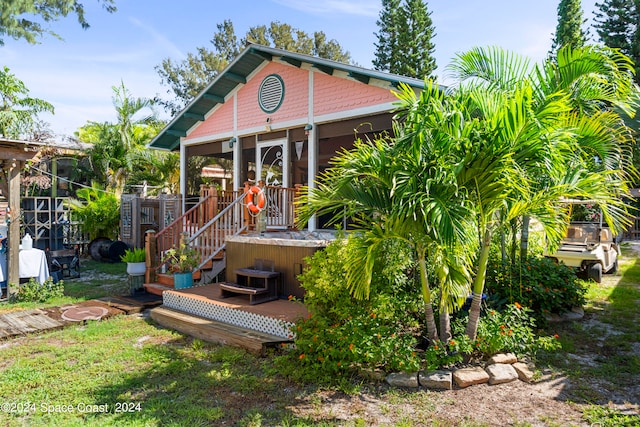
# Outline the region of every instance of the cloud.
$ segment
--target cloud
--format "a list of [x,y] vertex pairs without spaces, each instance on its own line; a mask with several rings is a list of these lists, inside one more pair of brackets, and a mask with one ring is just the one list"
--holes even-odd
[[370,17],[378,17],[381,3],[377,0],[332,0],[317,2],[306,0],[272,0],[277,4],[294,9],[312,14],[332,14],[341,13],[350,15],[354,15]]
[[163,52],[168,52],[170,56],[181,60],[186,59],[186,55],[172,42],[165,36],[154,28],[134,17],[129,17],[129,21],[146,32],[151,35]]

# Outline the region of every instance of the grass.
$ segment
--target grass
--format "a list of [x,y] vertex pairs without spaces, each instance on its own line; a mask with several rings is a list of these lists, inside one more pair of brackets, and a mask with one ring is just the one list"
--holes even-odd
[[13,311],[39,308],[72,304],[82,301],[87,300],[110,296],[122,295],[128,293],[128,284],[125,263],[107,263],[95,261],[91,259],[82,259],[80,269],[80,278],[70,278],[66,277],[63,279],[64,287],[64,297],[53,299],[44,304],[27,302],[16,303],[0,302],[0,314]]
[[[314,385],[296,382],[285,376],[275,357],[257,358],[239,349],[215,345],[155,326],[152,322],[137,316],[120,316],[103,321],[91,321],[61,330],[0,342],[0,426],[85,426],[190,426],[221,425],[254,426],[302,426],[369,425],[380,417],[392,420],[394,426],[451,425],[451,419],[446,418],[446,407],[458,405],[454,398],[426,390],[408,391],[354,381],[350,387],[322,389]],[[636,385],[640,371],[637,325],[640,321],[640,264],[629,258],[621,262],[620,279],[616,285],[590,285],[585,321],[556,325],[548,332],[560,334],[564,349],[543,359],[554,371],[566,373],[574,386],[565,392],[582,409],[584,421],[593,425],[612,426],[637,426],[638,418],[624,412],[624,407],[608,405],[610,395],[629,396],[625,391]],[[82,264],[80,280],[66,280],[64,302],[73,302],[127,290],[125,264],[106,264],[87,261]],[[593,355],[593,365],[576,362],[572,355]],[[490,425],[467,417],[457,421],[462,426]],[[334,412],[335,402],[344,402],[348,414]],[[528,422],[515,420],[515,425],[528,426]],[[545,425],[555,425],[551,414]],[[10,309],[11,304],[3,304],[0,309]]]
[[[623,414],[626,404],[606,406],[613,396],[628,403],[636,403],[640,401],[640,393],[637,386],[640,375],[640,302],[640,260],[633,255],[621,259],[619,277],[603,280],[602,284],[590,283],[585,308],[585,321],[555,326],[551,332],[559,333],[564,350],[548,356],[545,362],[567,374],[575,385],[570,393],[573,400],[588,405],[584,412],[584,418],[593,425],[614,426],[639,425],[640,421],[637,416]],[[586,356],[586,359],[577,359],[574,355]],[[623,248],[623,253],[630,253],[629,248]]]

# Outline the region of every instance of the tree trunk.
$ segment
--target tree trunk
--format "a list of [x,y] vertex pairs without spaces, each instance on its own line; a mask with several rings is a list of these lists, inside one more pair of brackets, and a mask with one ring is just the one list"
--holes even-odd
[[452,340],[452,336],[450,324],[450,318],[449,313],[447,307],[445,307],[440,310],[439,316],[440,320],[440,340],[444,343],[448,343]]
[[474,294],[469,312],[469,316],[466,331],[466,335],[472,340],[476,339],[477,332],[481,308],[482,296],[484,288],[487,266],[489,257],[491,238],[491,232],[489,229],[485,229],[478,264],[478,270],[473,285],[473,292]]
[[529,229],[530,217],[525,215],[522,220],[521,242],[520,243],[520,263],[526,261],[528,254],[529,233]]
[[424,253],[419,253],[418,258],[419,256],[420,275],[422,295],[425,306],[425,318],[427,329],[427,337],[432,342],[438,339],[438,333],[433,310],[429,285],[427,277],[426,263]]
[[517,239],[518,225],[517,218],[514,218],[511,222],[511,233],[510,256],[510,263],[512,267],[516,265]]
[[500,235],[501,251],[501,255],[502,263],[505,264],[507,260],[506,238],[505,233],[505,225],[507,224],[502,224],[504,225],[500,227]]

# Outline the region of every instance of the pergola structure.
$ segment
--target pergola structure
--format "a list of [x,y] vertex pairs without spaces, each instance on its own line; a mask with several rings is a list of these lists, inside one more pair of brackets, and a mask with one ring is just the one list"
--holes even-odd
[[11,294],[10,285],[19,283],[19,256],[18,258],[20,239],[20,209],[21,205],[20,196],[21,170],[24,168],[25,162],[34,158],[42,147],[44,143],[8,139],[0,137],[0,171],[2,176],[0,178],[0,189],[5,197],[7,198],[11,221],[9,222],[8,233],[9,238],[7,266],[8,268],[8,294]]

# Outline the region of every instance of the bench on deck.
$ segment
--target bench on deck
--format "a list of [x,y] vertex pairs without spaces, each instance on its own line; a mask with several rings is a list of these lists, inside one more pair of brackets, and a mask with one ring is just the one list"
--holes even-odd
[[255,259],[253,267],[235,269],[237,283],[224,282],[219,285],[221,298],[225,298],[239,294],[249,295],[249,301],[251,305],[274,300],[278,298],[278,293],[277,284],[280,273],[274,271],[274,264],[272,260]]

